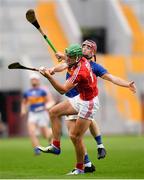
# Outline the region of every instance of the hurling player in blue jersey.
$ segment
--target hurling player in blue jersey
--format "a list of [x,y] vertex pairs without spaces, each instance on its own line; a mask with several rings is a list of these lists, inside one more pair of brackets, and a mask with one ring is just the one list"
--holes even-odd
[[51,128],[48,127],[49,119],[48,112],[47,110],[54,105],[54,101],[50,93],[45,90],[44,88],[40,87],[40,78],[38,74],[31,74],[30,79],[31,85],[32,87],[24,93],[22,102],[21,111],[22,116],[26,114],[28,111],[28,119],[27,123],[28,131],[34,150],[35,155],[39,155],[40,154],[40,150],[36,147],[39,146],[39,141],[36,134],[37,130],[37,128],[39,128],[43,136],[50,142],[52,137],[52,132]]

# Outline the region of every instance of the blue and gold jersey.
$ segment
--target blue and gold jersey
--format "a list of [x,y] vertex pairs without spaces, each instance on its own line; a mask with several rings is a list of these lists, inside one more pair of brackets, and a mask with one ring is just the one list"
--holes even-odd
[[40,111],[45,109],[45,105],[46,101],[47,93],[44,89],[40,88],[33,88],[29,90],[28,90],[24,93],[24,97],[27,101],[29,106],[29,111],[35,112]]
[[[97,76],[95,77],[100,77],[108,72],[104,67],[99,64],[95,63],[97,62],[91,61],[90,60],[90,65],[94,74]],[[71,98],[77,96],[79,93],[76,87],[72,89],[65,94],[66,96]],[[66,79],[67,79],[71,76],[72,72],[69,68],[66,74]]]

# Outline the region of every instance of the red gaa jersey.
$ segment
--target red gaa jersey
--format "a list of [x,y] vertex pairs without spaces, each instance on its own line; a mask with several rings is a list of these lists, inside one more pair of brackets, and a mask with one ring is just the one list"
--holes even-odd
[[95,74],[93,74],[90,64],[86,58],[82,57],[79,62],[77,66],[76,67],[72,67],[71,72],[73,72],[71,76],[68,80],[74,84],[76,84],[76,86],[80,94],[80,98],[83,100],[88,101],[92,99],[96,96],[98,95],[97,80]]

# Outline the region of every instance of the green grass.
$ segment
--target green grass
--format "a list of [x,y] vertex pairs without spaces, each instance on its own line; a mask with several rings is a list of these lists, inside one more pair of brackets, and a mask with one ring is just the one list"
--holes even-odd
[[[102,160],[97,160],[97,154],[95,142],[89,137],[85,138],[85,142],[92,162],[96,165],[97,170],[93,173],[76,176],[66,176],[65,174],[72,170],[74,166],[75,162],[75,157],[74,150],[72,144],[69,139],[65,138],[62,139],[62,151],[61,155],[57,156],[50,154],[42,154],[39,156],[34,156],[29,139],[25,138],[21,138],[1,139],[0,142],[0,178],[11,178],[15,179],[28,178],[34,179],[38,178],[40,179],[44,178],[48,179],[57,178],[61,179],[76,178],[84,178],[88,179],[93,178],[129,178],[144,178],[144,137],[132,136],[111,136],[103,138],[104,143],[107,150],[107,157]],[[42,145],[46,145],[46,141],[41,139]]]

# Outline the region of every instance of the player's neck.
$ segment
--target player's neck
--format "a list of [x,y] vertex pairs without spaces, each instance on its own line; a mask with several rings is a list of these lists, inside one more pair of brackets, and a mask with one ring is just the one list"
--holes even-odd
[[32,89],[39,89],[39,85],[35,85],[37,86],[32,86]]

